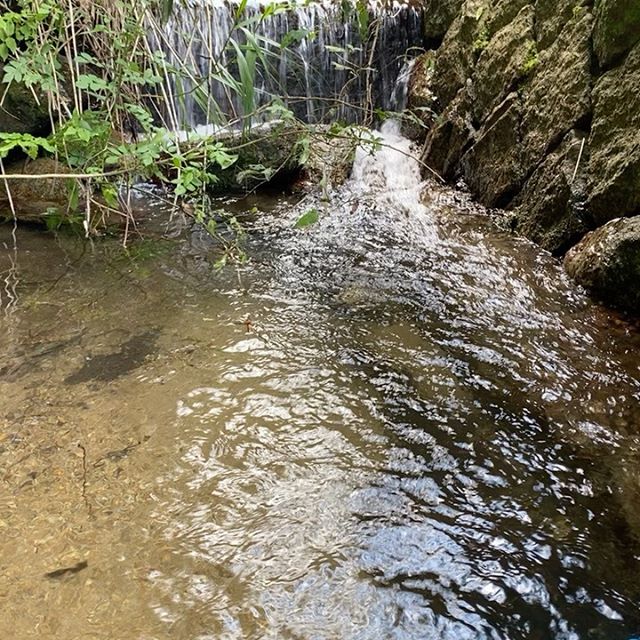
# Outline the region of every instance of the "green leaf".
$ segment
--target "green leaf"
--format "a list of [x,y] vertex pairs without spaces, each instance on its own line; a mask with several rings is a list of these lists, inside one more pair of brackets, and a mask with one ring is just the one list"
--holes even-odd
[[280,45],[283,49],[287,48],[302,41],[302,40],[308,36],[314,37],[313,33],[309,30],[305,29],[294,29],[287,32],[282,39]]
[[80,52],[76,57],[76,62],[79,64],[97,64],[97,60],[91,55],[85,52]]
[[82,90],[101,91],[108,89],[109,85],[104,79],[92,74],[82,74],[77,77],[76,84],[77,88]]
[[295,228],[303,228],[313,224],[317,223],[319,217],[319,213],[317,209],[314,208],[310,209],[299,217],[295,224]]
[[118,193],[116,188],[113,184],[109,183],[103,183],[101,186],[101,192],[108,206],[114,209],[119,209]]

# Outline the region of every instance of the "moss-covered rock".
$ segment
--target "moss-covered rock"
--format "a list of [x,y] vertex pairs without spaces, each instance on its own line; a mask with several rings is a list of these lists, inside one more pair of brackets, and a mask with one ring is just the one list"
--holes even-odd
[[440,42],[458,13],[464,1],[465,0],[424,0],[423,4],[424,8],[424,16],[423,29],[425,37],[428,41]]
[[527,62],[535,50],[534,33],[534,8],[526,3],[514,20],[509,22],[495,33],[479,56],[472,79],[472,85],[474,92],[474,119],[481,123],[516,86],[519,80],[527,74]]
[[294,123],[278,122],[256,127],[244,133],[234,132],[216,138],[224,143],[233,154],[237,155],[237,161],[224,171],[217,171],[218,181],[211,189],[216,192],[224,192],[238,190],[250,190],[262,184],[277,181],[287,182],[301,169],[300,158],[305,149],[301,145],[302,132]]
[[590,188],[589,209],[597,225],[616,217],[640,213],[640,44],[638,44],[627,57],[623,65],[604,74],[595,85],[594,92],[595,108],[590,143],[591,152],[589,164]]
[[613,220],[596,230],[588,234],[574,247],[567,254],[564,261],[567,272],[580,283],[602,299],[617,306],[633,313],[640,313],[640,216],[629,218],[621,218]]
[[[22,84],[13,82],[8,86],[0,85],[2,101],[0,105],[0,132],[13,133],[29,133],[33,135],[47,134],[50,130],[50,118],[46,98],[42,96],[38,96]],[[4,66],[0,63],[0,80],[4,75]]]
[[[63,219],[70,215],[71,181],[63,178],[40,177],[44,175],[62,175],[70,173],[70,169],[53,159],[42,158],[32,161],[16,163],[7,168],[9,191],[8,193],[4,181],[0,181],[0,216],[7,219],[12,218],[14,209],[18,220],[22,222],[44,222],[49,218]],[[15,174],[34,176],[28,179],[10,179]]]
[[578,17],[585,14],[588,10],[593,0],[537,0],[535,4],[536,16],[535,15],[536,31],[536,40],[539,50],[543,50],[553,44],[568,23]]
[[478,134],[477,140],[461,160],[464,178],[470,189],[485,206],[502,206],[509,202],[517,191],[523,177],[519,125],[521,117],[521,103],[517,94],[512,92],[494,111],[487,119]]
[[591,57],[590,42],[593,17],[588,12],[575,16],[567,23],[555,42],[550,47],[539,53],[531,80],[523,89],[525,100],[522,123],[523,141],[523,162],[527,173],[543,160],[545,154],[556,146],[570,130],[587,120],[591,111]]
[[241,191],[250,191],[266,184],[287,187],[300,178],[304,178],[308,184],[329,186],[341,184],[350,172],[359,137],[357,130],[322,127],[308,128],[295,122],[274,122],[255,127],[246,132],[233,131],[220,135],[195,136],[182,145],[191,145],[190,152],[197,151],[198,147],[206,148],[205,142],[217,141],[223,143],[230,153],[237,156],[237,161],[224,170],[212,166],[218,179],[209,189],[211,193],[219,194]]
[[529,6],[532,10],[534,2],[531,0],[498,0],[492,4],[490,10],[485,10],[482,17],[487,35],[491,38],[499,31],[511,24],[518,16],[524,7]]
[[640,39],[640,2],[636,0],[596,0],[595,7],[596,22],[593,35],[594,47],[599,63],[603,67],[608,67],[633,47]]
[[[515,229],[560,256],[586,233],[619,216],[640,215],[640,0],[463,0],[454,19],[448,14],[451,4],[438,15],[439,25],[450,25],[434,55],[433,69],[413,80],[412,89],[435,97],[432,103],[435,115],[428,123],[429,130],[417,139],[423,141],[423,161],[450,181],[463,177],[474,196],[487,206],[506,206],[512,209]],[[433,0],[427,8],[438,13],[438,2]]]
[[[37,158],[39,159],[15,162],[6,168],[8,193],[4,181],[0,181],[0,219],[11,220],[14,216],[19,223],[43,225],[51,229],[56,229],[62,226],[76,226],[84,232],[85,222],[91,232],[101,232],[109,228],[118,227],[125,222],[125,215],[107,206],[103,198],[98,194],[93,194],[90,205],[89,216],[86,215],[86,200],[80,183],[74,179],[63,177],[73,173],[70,168],[52,158]],[[11,179],[13,175],[30,176],[25,178]]]
[[311,185],[320,185],[325,189],[330,189],[342,185],[350,175],[359,138],[357,129],[348,128],[340,132],[332,132],[329,127],[316,127],[311,134],[309,151],[306,158],[302,158],[302,171]]
[[436,55],[431,86],[436,97],[439,109],[444,110],[471,76],[479,50],[484,44],[484,36],[482,32],[482,16],[486,6],[482,0],[466,0],[460,12],[449,29]]
[[586,208],[587,186],[586,169],[588,158],[588,149],[585,132],[572,131],[565,138],[559,148],[545,158],[544,162],[537,168],[513,203],[515,230],[557,255],[562,253],[576,242],[590,227]]

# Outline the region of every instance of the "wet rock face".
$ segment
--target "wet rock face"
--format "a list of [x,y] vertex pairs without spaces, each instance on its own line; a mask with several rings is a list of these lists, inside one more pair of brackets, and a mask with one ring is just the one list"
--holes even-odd
[[621,308],[636,314],[640,314],[640,215],[629,218],[621,218],[613,220],[587,235],[566,254],[564,262],[567,272],[580,283],[602,299]]
[[627,216],[640,212],[640,43],[631,52],[622,65],[605,73],[596,81],[593,92],[595,108],[590,140],[591,154],[589,164],[590,185],[589,208],[597,225],[619,216]]
[[586,212],[586,169],[588,153],[587,137],[584,131],[572,130],[564,139],[559,148],[547,156],[543,163],[539,165],[513,203],[514,209],[514,227],[516,231],[528,237],[556,255],[562,255],[566,250],[568,245],[574,244],[590,227]]
[[594,48],[600,65],[605,68],[610,66],[634,46],[640,39],[640,3],[636,0],[596,0],[595,5],[596,23],[593,36],[594,42]]
[[512,209],[515,230],[561,256],[585,234],[617,217],[640,215],[640,1],[628,0],[463,0],[436,50],[428,52],[431,72],[412,82],[424,94],[432,93],[435,113],[423,138],[423,161],[449,180],[464,179],[474,196],[487,206]]
[[425,12],[425,18],[423,27],[425,38],[428,40],[441,41],[463,4],[463,0],[425,0],[424,4]]

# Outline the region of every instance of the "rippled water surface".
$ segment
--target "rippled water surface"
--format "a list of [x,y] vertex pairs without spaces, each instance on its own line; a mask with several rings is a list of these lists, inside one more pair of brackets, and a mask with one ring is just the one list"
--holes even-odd
[[[328,202],[277,203],[250,225],[245,245],[251,263],[214,272],[215,246],[196,231],[174,239],[133,242],[129,255],[107,240],[92,246],[23,229],[14,256],[9,227],[1,229],[4,315],[0,337],[0,638],[128,639],[417,639],[544,638],[626,640],[640,633],[640,393],[637,331],[586,300],[551,258],[527,243],[497,231],[464,198],[429,186],[421,205],[416,164],[384,147],[376,157],[359,156],[352,181]],[[320,222],[303,230],[294,228],[296,217],[311,205],[320,209]]]

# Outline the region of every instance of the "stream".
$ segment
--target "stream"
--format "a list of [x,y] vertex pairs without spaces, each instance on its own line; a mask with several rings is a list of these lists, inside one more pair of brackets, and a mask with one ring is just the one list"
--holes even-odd
[[[157,640],[288,639],[294,640],[497,639],[629,640],[640,633],[640,382],[638,329],[588,300],[547,253],[496,228],[487,214],[462,194],[422,181],[409,144],[390,121],[380,134],[385,144],[374,154],[360,148],[350,180],[327,200],[267,194],[225,203],[245,215],[247,263],[212,269],[219,247],[202,231],[163,227],[167,215],[151,196],[142,199],[152,230],[124,251],[116,240],[85,241],[19,228],[14,252],[11,225],[0,227],[3,314],[0,335],[0,638]],[[297,229],[294,222],[310,207],[319,211],[318,223]]]

